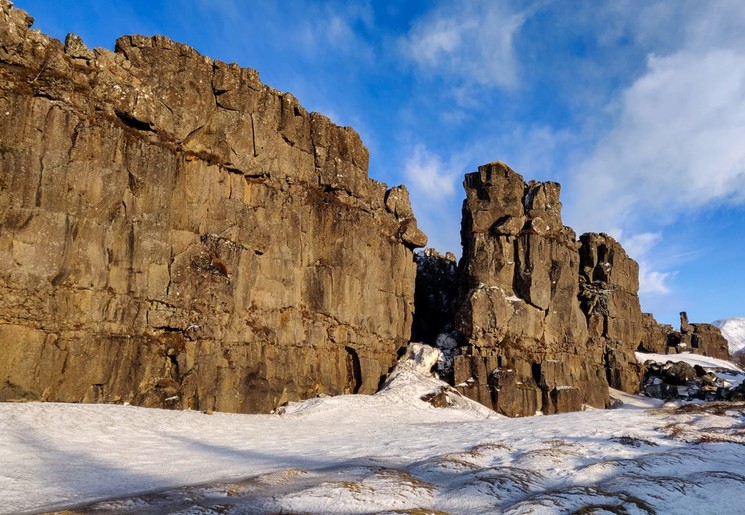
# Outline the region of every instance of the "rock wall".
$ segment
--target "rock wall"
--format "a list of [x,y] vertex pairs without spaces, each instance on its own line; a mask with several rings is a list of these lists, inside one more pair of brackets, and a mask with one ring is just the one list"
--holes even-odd
[[670,326],[658,324],[651,314],[642,314],[637,292],[639,288],[639,266],[610,235],[589,233],[576,239],[574,231],[561,223],[560,185],[553,183],[527,182],[503,163],[494,163],[479,167],[478,173],[466,174],[462,229],[463,254],[459,267],[460,294],[456,303],[455,326],[465,342],[454,352],[452,376],[457,387],[464,394],[508,416],[531,415],[539,411],[547,414],[581,409],[583,404],[602,408],[609,404],[609,386],[628,392],[639,392],[645,370],[635,358],[635,351],[674,352],[676,348],[727,359],[727,342],[709,324],[688,324],[687,317],[681,319],[681,332],[674,332]]
[[550,413],[580,409],[582,404],[603,407],[609,404],[608,386],[604,365],[604,347],[589,337],[587,320],[578,300],[579,291],[580,247],[572,230],[562,225],[559,198],[560,186],[555,183],[525,182],[522,177],[500,162],[479,167],[478,172],[466,175],[462,230],[463,254],[460,266],[462,279],[460,308],[456,315],[456,327],[468,343],[455,361],[455,381],[465,394],[509,416],[531,415],[539,411]]
[[322,393],[373,392],[411,335],[415,270],[412,249],[427,242],[417,228],[405,188],[391,188],[367,177],[368,153],[356,133],[302,108],[295,98],[262,85],[255,71],[208,59],[192,49],[163,37],[126,36],[117,40],[115,52],[88,49],[72,34],[64,45],[29,28],[33,19],[4,0],[0,0],[0,353],[0,400],[33,399],[54,401],[129,402],[144,405],[266,413],[285,402]]

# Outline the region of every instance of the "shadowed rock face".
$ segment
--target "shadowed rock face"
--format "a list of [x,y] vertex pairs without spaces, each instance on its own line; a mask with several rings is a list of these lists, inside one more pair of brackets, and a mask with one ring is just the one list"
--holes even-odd
[[266,412],[289,400],[304,398],[321,393],[374,392],[410,335],[416,270],[411,249],[426,244],[426,237],[417,229],[405,187],[391,189],[367,177],[368,153],[356,133],[302,108],[295,98],[262,85],[255,71],[207,59],[192,49],[162,37],[125,36],[117,40],[115,52],[87,49],[77,37],[69,36],[65,45],[29,29],[32,19],[0,0],[0,353],[0,400],[94,401],[246,412]]

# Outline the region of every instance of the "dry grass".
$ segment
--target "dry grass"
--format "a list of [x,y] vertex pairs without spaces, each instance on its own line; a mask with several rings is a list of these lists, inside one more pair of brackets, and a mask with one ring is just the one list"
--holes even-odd
[[734,402],[720,402],[698,403],[685,404],[678,406],[660,408],[654,411],[659,413],[676,415],[687,414],[705,414],[723,416],[745,416],[745,401],[738,401]]

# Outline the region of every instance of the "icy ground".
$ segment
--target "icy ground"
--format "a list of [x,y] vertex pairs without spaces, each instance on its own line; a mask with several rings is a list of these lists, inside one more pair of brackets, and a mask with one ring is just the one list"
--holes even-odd
[[93,513],[512,513],[734,513],[745,505],[745,407],[743,403],[657,405],[655,401],[614,392],[625,404],[622,408],[518,419],[505,419],[450,393],[451,407],[437,408],[418,398],[441,389],[443,384],[423,373],[432,360],[421,348],[410,364],[400,367],[386,388],[376,396],[341,396],[291,404],[283,415],[206,414],[110,405],[0,404],[0,512],[11,513],[72,509]]

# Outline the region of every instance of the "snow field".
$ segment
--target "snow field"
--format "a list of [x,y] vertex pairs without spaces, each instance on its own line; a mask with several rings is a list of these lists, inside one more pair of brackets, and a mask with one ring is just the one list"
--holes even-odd
[[97,513],[274,513],[284,511],[310,513],[556,513],[601,510],[623,513],[659,513],[734,512],[745,503],[745,407],[744,403],[665,405],[642,397],[613,392],[625,405],[621,408],[517,419],[502,418],[461,397],[449,408],[436,408],[419,398],[444,386],[423,372],[433,356],[421,356],[420,365],[401,366],[381,393],[373,396],[345,396],[322,398],[289,405],[283,415],[206,414],[110,405],[0,404],[0,513],[18,513],[72,508]]

